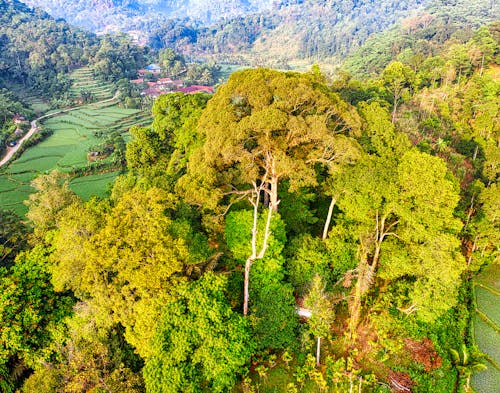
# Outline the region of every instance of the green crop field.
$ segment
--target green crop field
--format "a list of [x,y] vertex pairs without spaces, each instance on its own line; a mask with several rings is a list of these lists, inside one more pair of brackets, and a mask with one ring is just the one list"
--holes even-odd
[[119,172],[112,172],[104,174],[94,175],[76,178],[71,181],[70,186],[71,190],[81,197],[82,199],[87,200],[91,198],[92,196],[105,197],[110,186],[114,181],[119,174]]
[[476,393],[498,392],[498,388],[500,385],[500,372],[490,366],[489,365],[488,369],[475,374],[472,376],[471,383]]
[[499,297],[490,291],[481,287],[476,286],[476,299],[478,308],[494,323],[498,326],[500,326],[500,316]]
[[73,71],[70,77],[73,83],[70,90],[70,96],[74,99],[78,99],[82,97],[82,92],[88,92],[93,100],[101,100],[113,97],[113,89],[112,85],[97,81],[94,77],[91,69],[86,67]]
[[494,330],[490,325],[481,319],[479,315],[475,315],[473,319],[474,327],[475,340],[478,345],[479,349],[490,357],[495,363],[500,364],[500,347],[499,343],[500,337],[499,333]]
[[[103,143],[110,132],[117,132],[122,135],[125,141],[129,140],[128,130],[132,125],[149,123],[151,119],[149,115],[138,110],[121,108],[115,103],[106,103],[90,104],[61,115],[43,121],[43,127],[53,130],[53,134],[43,141],[27,150],[16,160],[12,162],[0,172],[0,208],[5,209],[10,209],[21,215],[25,214],[27,209],[23,202],[33,190],[29,185],[31,180],[39,174],[48,172],[55,169],[66,172],[88,168],[92,165],[88,160],[87,154],[91,148]],[[88,199],[93,195],[104,196],[109,185],[117,175],[116,172],[99,175],[85,176],[71,180],[71,188],[84,199]],[[101,162],[111,164],[111,160],[105,158]]]
[[[500,371],[497,366],[500,366],[500,335],[499,331],[500,323],[499,292],[500,286],[500,265],[493,263],[481,272],[474,280],[474,290],[476,303],[478,312],[473,316],[474,338],[476,344],[481,351],[485,353],[494,364],[487,362],[488,369],[474,375],[472,379],[472,386],[476,392],[497,392],[500,385]],[[485,316],[489,321],[487,322],[480,317]]]

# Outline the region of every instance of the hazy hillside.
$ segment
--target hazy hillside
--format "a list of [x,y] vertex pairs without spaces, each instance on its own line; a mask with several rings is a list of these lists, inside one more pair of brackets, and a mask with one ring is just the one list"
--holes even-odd
[[[388,43],[412,30],[412,25],[421,23],[445,34],[440,40],[448,39],[454,30],[461,29],[466,31],[491,22],[500,15],[499,7],[494,1],[474,0],[458,0],[451,2],[444,0],[260,0],[215,0],[211,1],[191,0],[110,0],[76,1],[69,4],[62,0],[27,0],[27,4],[40,6],[56,17],[65,17],[69,22],[97,31],[138,30],[150,38],[150,45],[158,49],[169,47],[195,58],[213,58],[220,62],[257,64],[285,68],[298,59],[306,59],[307,63],[324,62],[338,64],[362,47],[366,41],[377,34],[389,31],[389,38],[383,36],[381,41]],[[373,38],[370,47],[379,45],[379,38]],[[386,53],[390,46],[383,47],[384,58],[388,58]],[[432,38],[431,33],[423,38]]]
[[97,31],[104,30],[125,30],[139,28],[146,23],[158,20],[174,18],[182,19],[189,18],[206,23],[210,23],[223,18],[230,18],[246,14],[270,9],[273,3],[277,4],[281,2],[270,0],[214,0],[210,1],[198,0],[96,0],[89,1],[79,0],[69,2],[62,0],[25,0],[26,4],[44,9],[56,18],[64,18],[69,22],[78,26]]

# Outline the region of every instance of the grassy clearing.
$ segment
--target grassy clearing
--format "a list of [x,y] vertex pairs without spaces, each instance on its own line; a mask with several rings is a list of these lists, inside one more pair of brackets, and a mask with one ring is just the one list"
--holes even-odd
[[[111,132],[120,132],[126,141],[129,139],[128,130],[132,125],[149,123],[151,119],[149,115],[137,110],[120,108],[114,103],[87,105],[69,113],[48,119],[43,123],[44,127],[52,130],[53,134],[43,141],[25,151],[20,158],[10,164],[0,175],[0,207],[11,209],[20,215],[24,215],[27,210],[22,202],[27,199],[32,190],[29,186],[30,181],[39,174],[48,172],[55,169],[66,172],[88,168],[90,164],[87,158],[88,151],[94,146],[102,144]],[[92,195],[104,196],[108,185],[115,178],[117,174],[104,173],[106,174],[75,178],[70,182],[73,190],[84,199],[88,199]],[[106,164],[112,164],[109,158],[101,161]]]

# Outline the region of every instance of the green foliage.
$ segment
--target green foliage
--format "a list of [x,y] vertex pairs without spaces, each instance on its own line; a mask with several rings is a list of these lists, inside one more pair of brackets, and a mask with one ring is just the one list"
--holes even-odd
[[311,312],[311,316],[308,320],[311,332],[315,337],[326,338],[330,335],[330,326],[333,322],[335,317],[334,310],[334,305],[325,289],[325,285],[321,276],[315,275],[310,284],[310,288],[304,300],[304,306],[308,308]]
[[143,382],[138,372],[142,366],[142,362],[123,338],[123,328],[119,326],[104,331],[97,328],[92,313],[87,305],[80,303],[75,306],[75,314],[66,321],[66,336],[61,340],[56,341],[57,357],[50,363],[44,363],[37,365],[35,372],[23,383],[21,393],[81,391],[101,391],[110,390],[121,393],[129,392],[134,393],[144,392]]
[[178,181],[177,188],[190,202],[212,209],[224,198],[237,197],[259,181],[268,183],[268,192],[273,209],[277,210],[279,181],[288,180],[288,192],[297,192],[303,187],[317,184],[314,164],[331,165],[352,159],[352,150],[346,148],[356,143],[346,135],[359,129],[359,118],[354,109],[340,99],[338,95],[328,92],[324,85],[318,84],[310,74],[284,73],[267,69],[243,70],[233,74],[227,84],[221,87],[209,102],[197,126],[205,139],[204,145],[192,153],[187,174]]
[[167,303],[163,310],[153,341],[153,351],[146,361],[144,376],[147,390],[151,392],[209,391],[214,392],[229,391],[236,381],[236,374],[242,372],[253,351],[253,344],[251,339],[248,321],[232,311],[224,296],[226,281],[223,276],[208,273],[199,280],[177,288],[177,299]]
[[357,246],[360,271],[366,262],[373,272],[376,267],[381,278],[392,280],[408,276],[416,278],[410,301],[417,306],[420,318],[431,321],[456,303],[456,291],[460,282],[460,275],[465,267],[463,257],[458,253],[459,243],[456,236],[462,225],[454,218],[454,210],[459,198],[456,185],[449,177],[443,160],[412,150],[404,154],[399,163],[392,156],[387,162],[385,157],[367,157],[340,176],[337,187],[346,190],[337,203],[342,213],[332,234],[343,233],[347,235],[344,241],[351,242],[351,251]]
[[29,200],[25,202],[29,209],[27,216],[31,221],[34,227],[34,235],[41,239],[46,235],[48,231],[54,228],[58,216],[62,209],[78,200],[77,196],[70,190],[68,182],[64,181],[68,176],[56,170],[47,175],[41,175],[31,182],[31,186],[37,191],[29,196]]
[[[480,0],[457,0],[453,4],[440,0],[430,2],[416,15],[403,18],[391,28],[369,37],[360,48],[345,61],[344,66],[347,70],[359,77],[373,76],[379,74],[391,61],[400,60],[417,69],[425,63],[427,58],[441,52],[450,45],[456,45],[451,57],[455,65],[459,65],[462,74],[472,71],[472,66],[466,49],[461,44],[466,42],[472,36],[472,30],[496,21],[497,17],[491,5]],[[447,71],[438,76],[435,72],[439,70],[435,68],[434,74],[437,79],[446,77]],[[470,54],[480,61],[481,55],[473,55],[479,51],[475,50]],[[485,39],[486,48],[491,40]]]
[[2,328],[0,336],[0,371],[5,374],[0,377],[5,392],[13,391],[6,387],[19,376],[8,376],[7,365],[11,367],[14,365],[34,367],[38,362],[48,360],[51,352],[48,348],[51,341],[57,334],[63,319],[70,314],[73,301],[69,296],[56,294],[50,282],[50,275],[47,270],[48,261],[47,252],[42,246],[38,246],[33,249],[18,254],[14,263],[10,268],[0,268],[0,324]]
[[281,217],[286,224],[288,235],[292,236],[304,233],[309,232],[314,224],[318,223],[318,219],[315,215],[316,211],[314,201],[316,195],[312,190],[308,193],[307,189],[302,189],[301,192],[288,192],[289,187],[285,180],[281,189],[280,198],[280,204],[279,209]]
[[13,260],[18,252],[24,249],[26,245],[26,238],[28,233],[28,229],[24,224],[20,222],[18,217],[14,212],[0,210],[0,266],[4,266],[8,262]]
[[[271,233],[268,240],[268,247],[264,259],[254,261],[250,276],[250,318],[256,339],[258,350],[264,350],[269,348],[280,349],[295,346],[295,338],[298,325],[292,286],[283,282],[285,274],[283,267],[284,260],[282,255],[286,238],[284,223],[276,212],[271,221]],[[247,210],[232,211],[227,215],[225,233],[227,244],[235,259],[240,263],[244,262],[251,252],[252,212]],[[266,219],[264,215],[259,216],[257,240],[258,248],[263,240],[263,231]]]
[[288,277],[298,295],[301,296],[305,294],[315,275],[321,276],[327,284],[332,284],[333,277],[332,273],[336,270],[337,262],[328,251],[320,238],[315,238],[308,234],[303,235],[292,239],[287,249],[287,253],[292,257],[288,258],[286,266]]
[[[296,347],[297,343],[298,320],[292,286],[278,281],[270,282],[265,285],[260,286],[258,281],[254,280],[250,289],[251,296],[250,315],[250,319],[258,350],[263,351],[270,349],[276,350]],[[255,270],[264,262],[259,260],[255,262]]]
[[[440,31],[431,16],[403,21],[407,33],[386,59],[381,54],[380,75],[366,84],[343,74],[329,87],[316,66],[308,75],[264,69],[239,71],[212,97],[175,94],[160,97],[153,106],[153,125],[132,129],[133,139],[127,149],[129,174],[119,177],[109,199],[84,202],[73,196],[60,173],[45,174],[32,184],[38,189],[29,202],[36,249],[24,252],[26,231],[10,214],[0,213],[2,276],[0,389],[11,392],[21,385],[15,370],[32,366],[33,370],[21,391],[93,391],[142,392],[141,371],[149,391],[230,391],[240,375],[246,374],[243,391],[362,391],[387,392],[388,374],[407,375],[415,392],[467,390],[470,373],[476,368],[471,360],[473,332],[469,331],[469,291],[465,275],[498,258],[498,66],[498,26],[462,33],[449,26]],[[128,40],[99,39],[98,68],[113,77],[141,64],[141,51],[131,47],[128,58],[118,59]],[[99,140],[108,134],[96,113],[83,108],[45,123],[70,135],[81,122]],[[28,186],[34,164],[43,172],[61,148],[56,140],[39,166],[31,149],[7,169],[9,181]],[[491,318],[477,312],[474,328],[478,342],[492,358],[496,352],[493,308],[483,307]],[[324,366],[316,368],[313,356],[302,353],[296,361],[299,330],[305,331],[303,346],[310,353],[311,336],[333,338],[323,349]],[[241,305],[244,262],[250,277],[250,310],[246,318],[233,311]],[[123,146],[118,125],[109,138],[88,145],[105,151],[112,143],[119,152]],[[313,314],[300,330],[294,296],[302,297]],[[181,60],[170,49],[159,54],[166,66],[183,73]],[[318,217],[326,212],[326,201],[332,201],[325,239],[318,238]],[[60,164],[77,165],[77,151],[65,155]],[[248,370],[253,352],[268,358]],[[493,293],[478,291],[478,302],[494,300]],[[70,292],[79,300],[70,319],[69,315]],[[117,119],[121,116],[110,102],[105,115]],[[428,359],[421,360],[417,341],[426,345]],[[1,184],[0,195],[9,207],[8,189]],[[74,75],[89,75],[90,68],[81,68]],[[425,35],[444,35],[430,43]],[[307,53],[321,51],[308,42]],[[201,228],[210,226],[210,242]],[[0,107],[0,114],[9,119],[8,109]],[[337,302],[333,303],[329,291],[336,290]],[[225,21],[220,29],[230,29],[231,21]],[[146,121],[142,116],[127,125]],[[0,36],[0,46],[10,44]]]
[[[172,196],[155,187],[145,191],[134,189],[123,194],[112,209],[102,211],[102,205],[94,206],[91,200],[80,214],[76,206],[66,210],[61,221],[61,232],[55,234],[55,244],[54,259],[56,263],[53,271],[54,281],[61,288],[69,287],[81,298],[91,303],[97,311],[99,323],[106,328],[120,322],[126,329],[125,336],[143,357],[149,352],[149,339],[153,333],[162,305],[169,297],[169,292],[178,282],[185,263],[189,262],[188,249],[185,240],[179,237],[185,233],[173,224],[171,219],[164,214],[166,207],[173,207]],[[69,238],[71,246],[67,246]]]
[[[251,253],[252,221],[252,211],[248,210],[231,211],[226,217],[225,237],[228,246],[236,260],[243,263]],[[286,237],[285,225],[279,214],[274,214],[272,218],[270,227],[271,233],[268,240],[268,247],[266,254],[270,259],[279,258],[283,250]],[[257,230],[257,243],[258,247],[263,241],[264,231],[267,213],[259,215]]]
[[126,156],[129,169],[148,179],[153,179],[167,176],[171,182],[185,173],[188,160],[192,152],[202,141],[202,137],[195,128],[208,99],[208,95],[201,94],[187,95],[180,93],[175,94],[161,95],[155,102],[152,109],[154,120],[152,126],[143,128],[135,127],[131,129],[132,140],[127,146]]

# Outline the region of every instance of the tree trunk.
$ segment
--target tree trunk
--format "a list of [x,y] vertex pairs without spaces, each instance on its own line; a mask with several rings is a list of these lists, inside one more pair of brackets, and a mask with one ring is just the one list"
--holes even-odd
[[478,146],[476,143],[475,149],[473,155],[473,161],[475,161],[477,157],[478,151]]
[[278,197],[278,176],[275,176],[275,175],[271,177],[270,182],[270,192],[269,190],[270,196],[270,208],[274,211],[272,212],[277,212],[278,210],[278,206],[279,202]]
[[243,310],[243,314],[245,317],[248,313],[249,293],[249,280],[250,268],[253,261],[253,260],[250,256],[246,261],[245,265],[244,278],[244,297]]
[[354,293],[352,295],[352,300],[349,306],[349,311],[350,315],[349,322],[349,340],[351,345],[354,344],[355,338],[355,333],[358,326],[361,314],[361,295],[362,297],[361,284],[362,279],[359,275],[354,289]]
[[317,339],[316,362],[316,366],[319,367],[320,365],[320,353],[321,343],[321,339],[319,336]]
[[326,221],[324,227],[322,239],[323,241],[326,240],[328,233],[329,228],[331,220],[334,207],[336,202],[336,198],[334,197],[333,196],[329,207],[329,208]]
[[244,292],[243,315],[248,315],[249,293],[249,284],[250,270],[251,266],[255,260],[264,258],[265,252],[267,248],[268,239],[270,234],[270,226],[273,210],[270,204],[265,228],[264,233],[264,237],[262,245],[258,254],[257,253],[257,236],[258,214],[258,209],[260,202],[260,190],[255,184],[256,194],[255,201],[251,200],[251,202],[254,208],[253,217],[252,238],[251,242],[252,248],[252,254],[247,259],[245,264],[244,281]]
[[394,96],[393,110],[391,116],[391,121],[394,125],[395,121],[395,120],[397,109],[399,97],[400,95],[397,93],[395,93]]

